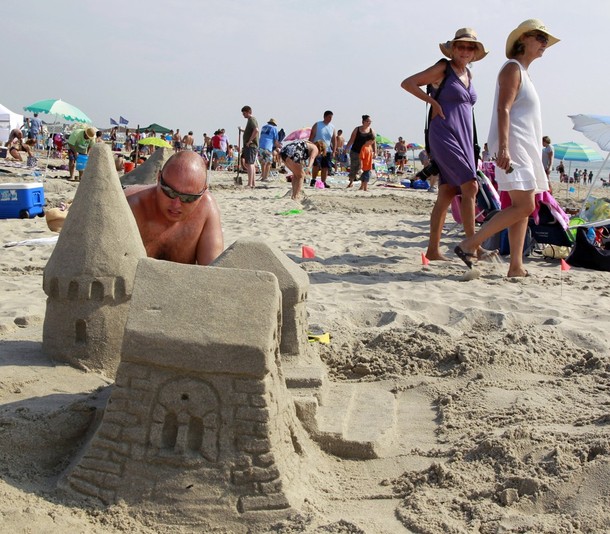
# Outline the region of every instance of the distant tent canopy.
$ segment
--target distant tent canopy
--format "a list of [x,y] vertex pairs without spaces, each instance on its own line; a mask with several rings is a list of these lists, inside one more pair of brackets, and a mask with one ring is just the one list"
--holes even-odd
[[152,123],[152,124],[146,127],[139,129],[142,131],[148,130],[157,133],[161,133],[166,134],[164,133],[169,133],[171,130],[160,125],[155,123]]

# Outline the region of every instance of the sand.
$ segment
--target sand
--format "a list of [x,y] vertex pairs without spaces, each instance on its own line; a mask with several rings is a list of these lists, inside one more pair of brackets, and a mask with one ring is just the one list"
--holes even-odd
[[[559,261],[532,256],[526,263],[530,278],[506,279],[507,263],[480,263],[478,278],[464,282],[465,267],[458,260],[421,265],[434,195],[424,191],[398,190],[371,185],[368,194],[345,188],[344,177],[332,177],[328,191],[306,188],[303,202],[290,201],[289,186],[281,175],[254,190],[233,187],[232,173],[213,172],[209,181],[222,211],[226,247],[239,237],[265,237],[306,270],[311,282],[308,299],[310,326],[331,334],[330,345],[316,345],[333,381],[371,381],[404,399],[393,454],[377,460],[353,461],[327,456],[318,497],[305,503],[298,515],[268,526],[267,532],[393,533],[496,532],[602,532],[610,530],[610,396],[610,274],[576,268],[561,272]],[[202,532],[206,529],[119,504],[104,508],[68,499],[54,486],[85,437],[76,432],[105,401],[109,379],[53,363],[41,353],[45,300],[41,277],[53,244],[4,247],[4,243],[53,236],[43,218],[0,220],[0,473],[0,532],[94,533]],[[51,171],[44,184],[50,207],[71,200],[78,185],[65,181],[66,172]],[[0,182],[34,180],[27,168],[1,167]],[[442,243],[450,250],[460,239],[460,231],[449,215]],[[74,422],[75,435],[58,435],[53,429],[68,422]],[[314,259],[301,259],[301,245],[314,247]],[[301,213],[280,215],[298,209]]]

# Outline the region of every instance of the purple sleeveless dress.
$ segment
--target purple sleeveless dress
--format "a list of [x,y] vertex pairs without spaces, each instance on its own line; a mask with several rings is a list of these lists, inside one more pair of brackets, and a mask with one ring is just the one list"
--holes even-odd
[[[472,82],[467,89],[449,65],[447,78],[439,97],[439,101],[446,118],[443,119],[439,116],[434,117],[429,126],[429,141],[432,158],[437,164],[440,170],[440,183],[458,187],[470,180],[475,179],[476,169],[473,145],[472,108],[477,98]],[[436,90],[431,95],[435,97]]]

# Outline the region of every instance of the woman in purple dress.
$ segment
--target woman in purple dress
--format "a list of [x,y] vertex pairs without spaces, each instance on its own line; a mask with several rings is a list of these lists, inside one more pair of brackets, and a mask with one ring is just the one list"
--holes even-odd
[[[440,49],[449,60],[441,60],[429,68],[407,78],[402,82],[401,87],[430,105],[432,110],[432,118],[429,125],[429,141],[432,158],[439,168],[439,187],[437,199],[431,214],[430,223],[430,235],[426,256],[430,260],[450,260],[440,251],[440,239],[448,208],[456,195],[461,194],[461,217],[466,237],[475,233],[475,198],[478,190],[473,138],[473,106],[476,101],[476,93],[472,84],[472,78],[468,65],[485,57],[487,53],[482,43],[478,41],[476,32],[470,28],[457,29],[454,39],[440,44]],[[482,256],[487,252],[479,248],[478,255]],[[420,86],[428,86],[428,92],[423,91]]]

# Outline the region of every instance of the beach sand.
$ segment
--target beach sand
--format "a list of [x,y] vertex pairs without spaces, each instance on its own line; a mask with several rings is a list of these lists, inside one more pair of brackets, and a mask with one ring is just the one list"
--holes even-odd
[[[226,247],[241,237],[265,237],[309,273],[308,313],[310,326],[331,334],[330,345],[315,344],[333,381],[366,381],[392,392],[401,401],[393,452],[382,459],[356,461],[327,456],[318,498],[308,500],[297,515],[268,527],[267,532],[385,533],[504,532],[606,532],[610,530],[610,334],[610,273],[574,268],[561,272],[559,261],[532,257],[525,262],[531,276],[524,279],[506,279],[507,262],[479,264],[480,277],[464,282],[465,267],[459,260],[421,265],[428,234],[428,218],[436,195],[423,191],[388,189],[371,184],[368,194],[349,189],[334,176],[329,190],[306,188],[303,202],[290,201],[290,186],[281,175],[254,190],[233,187],[233,173],[213,172],[209,182],[221,208]],[[81,436],[59,435],[52,429],[84,418],[104,404],[108,378],[51,362],[41,351],[45,299],[41,275],[54,245],[3,246],[9,242],[52,236],[43,218],[0,220],[0,470],[0,532],[91,533],[202,532],[202,528],[121,504],[100,508],[65,498],[56,488],[57,479],[72,460]],[[71,200],[78,185],[65,181],[66,172],[50,172],[45,181],[45,194],[51,207]],[[0,167],[12,173],[0,173],[0,183],[34,179],[26,168]],[[461,238],[449,215],[442,242],[450,252]],[[301,246],[314,247],[315,259],[301,259]],[[279,215],[299,208],[301,213]]]

